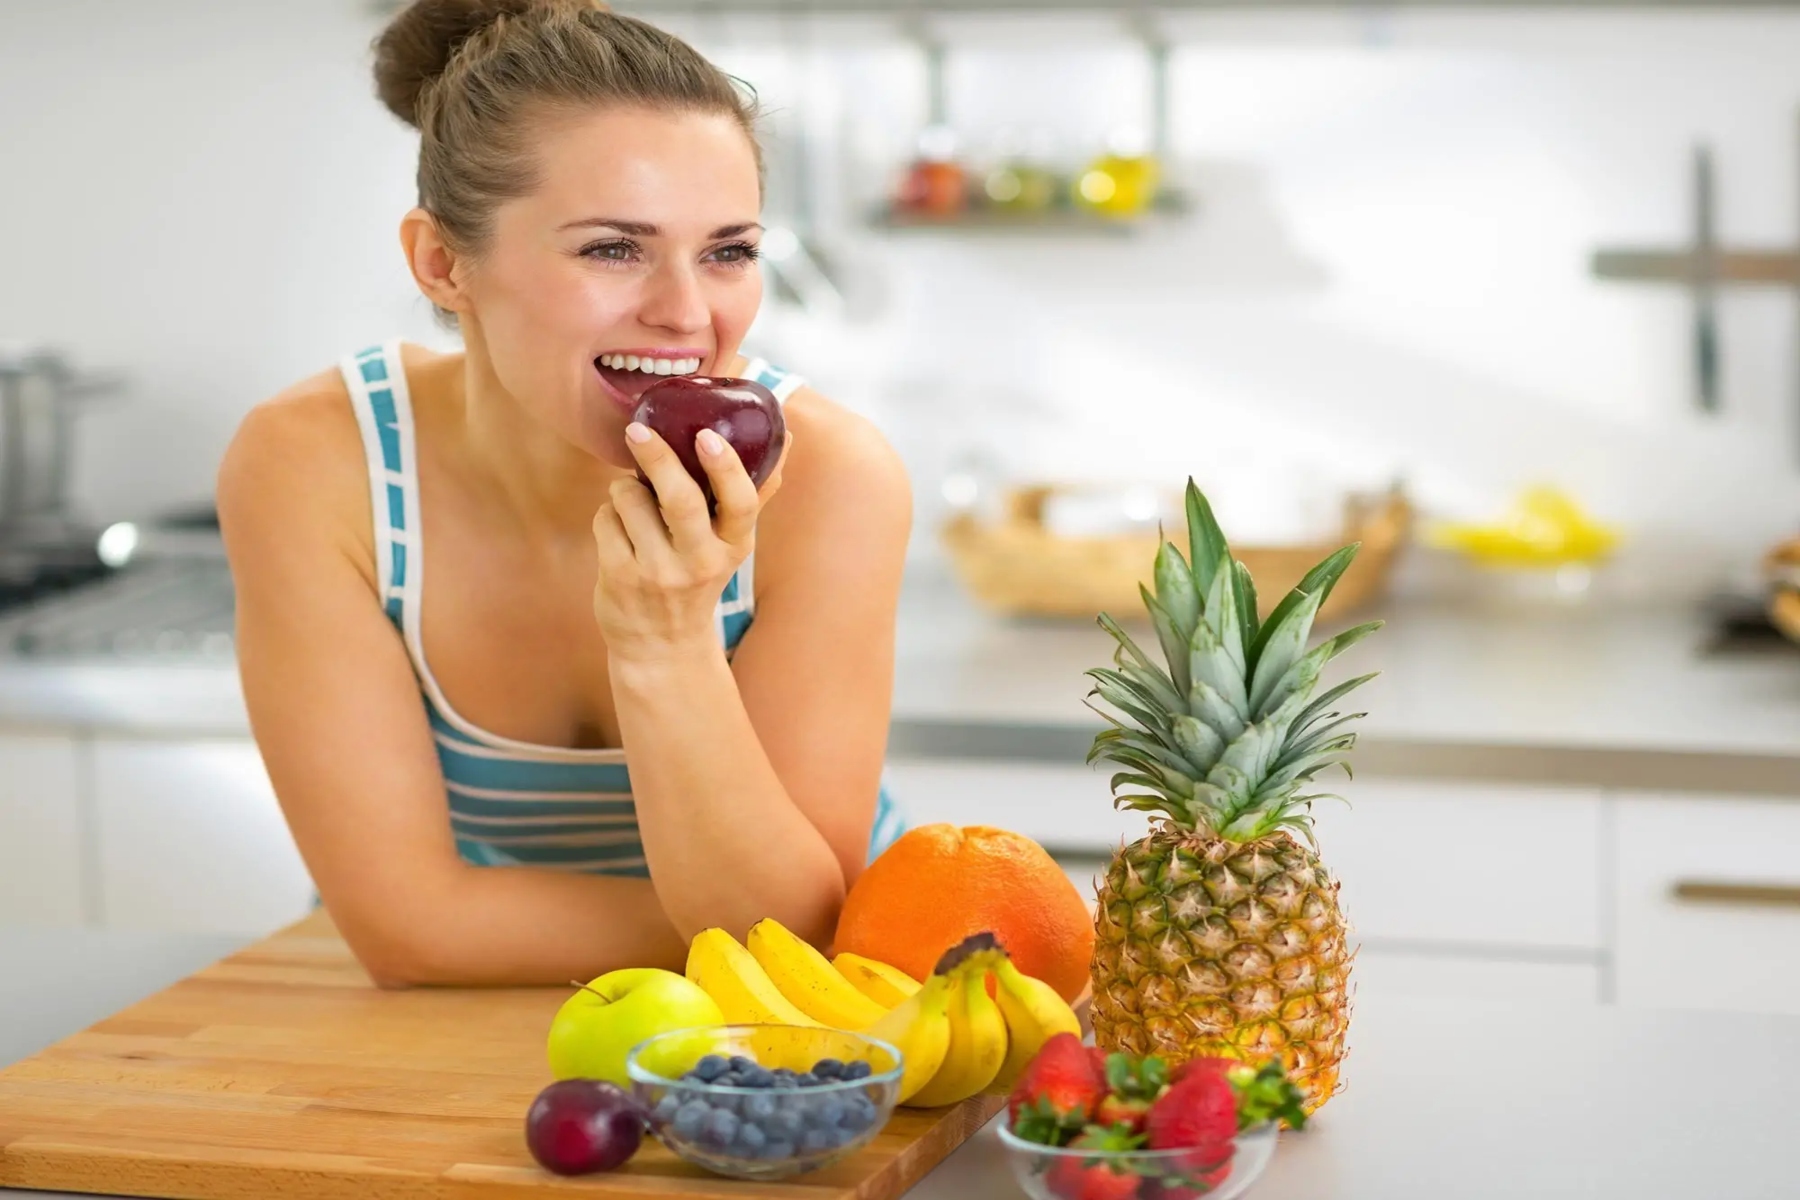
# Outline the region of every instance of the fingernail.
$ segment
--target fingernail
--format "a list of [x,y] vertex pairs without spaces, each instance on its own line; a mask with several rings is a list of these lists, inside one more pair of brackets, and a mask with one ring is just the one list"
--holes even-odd
[[648,442],[651,438],[651,432],[646,425],[640,422],[632,421],[626,428],[626,436],[630,441],[641,444]]
[[723,440],[717,433],[709,429],[703,429],[698,433],[697,438],[700,451],[709,457],[721,454],[725,447]]

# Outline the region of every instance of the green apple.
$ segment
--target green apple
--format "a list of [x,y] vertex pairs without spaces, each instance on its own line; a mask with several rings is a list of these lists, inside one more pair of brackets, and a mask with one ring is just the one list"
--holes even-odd
[[624,1067],[627,1052],[638,1043],[659,1034],[680,1029],[723,1025],[725,1020],[717,1003],[697,985],[679,974],[656,968],[621,969],[596,978],[564,1002],[550,1025],[547,1050],[550,1067],[557,1080],[579,1077],[610,1081],[628,1089],[632,1085]]

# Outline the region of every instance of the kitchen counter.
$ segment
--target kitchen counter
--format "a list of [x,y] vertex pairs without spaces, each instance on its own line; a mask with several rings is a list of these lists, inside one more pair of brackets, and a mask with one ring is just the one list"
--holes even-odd
[[[1339,660],[1345,671],[1382,671],[1355,699],[1368,713],[1357,755],[1359,770],[1372,775],[1464,778],[1791,796],[1800,791],[1800,653],[1706,654],[1707,629],[1699,614],[1671,609],[1576,609],[1556,613],[1479,612],[1464,608],[1394,605],[1378,612],[1388,627]],[[1009,621],[982,613],[943,575],[924,569],[910,575],[900,616],[891,750],[896,756],[989,758],[1078,763],[1099,721],[1083,704],[1086,669],[1109,661],[1111,640],[1089,622]],[[0,730],[40,728],[158,737],[245,737],[249,730],[232,662],[66,661],[0,658]]]
[[[1699,1196],[1760,1200],[1794,1195],[1790,1160],[1791,1080],[1800,1070],[1800,1018],[1732,1016],[1729,1025],[1733,1050],[1695,1054],[1695,1046],[1718,1046],[1719,1015],[1601,1008],[1528,1008],[1388,1000],[1358,1006],[1345,1089],[1304,1133],[1285,1135],[1268,1173],[1252,1192],[1253,1200],[1540,1200]],[[166,985],[231,949],[237,942],[216,937],[80,932],[46,934],[0,929],[0,1066]],[[919,1200],[1013,1200],[1020,1196],[991,1128],[966,1145],[909,1194]],[[7,1200],[69,1195],[0,1189]]]

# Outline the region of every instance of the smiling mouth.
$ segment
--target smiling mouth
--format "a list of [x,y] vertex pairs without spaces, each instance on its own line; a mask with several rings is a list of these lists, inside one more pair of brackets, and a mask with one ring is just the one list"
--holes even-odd
[[595,369],[607,386],[632,404],[655,383],[672,376],[696,374],[705,361],[699,356],[675,357],[656,357],[620,354],[606,354],[594,360]]

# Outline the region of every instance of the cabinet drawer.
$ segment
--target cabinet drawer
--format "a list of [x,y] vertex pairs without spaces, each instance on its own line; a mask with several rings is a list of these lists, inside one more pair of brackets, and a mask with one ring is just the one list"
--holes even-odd
[[70,928],[84,924],[84,876],[78,743],[66,736],[0,736],[0,923],[42,928]]
[[1800,1013],[1800,802],[1733,798],[1621,796],[1616,817],[1618,835],[1617,970],[1619,1002],[1635,1006]]
[[1341,882],[1341,900],[1357,937],[1488,946],[1593,949],[1601,947],[1601,798],[1598,792],[1527,787],[1360,779],[1329,782],[1351,802],[1321,801],[1315,804],[1316,832],[1324,860]]

